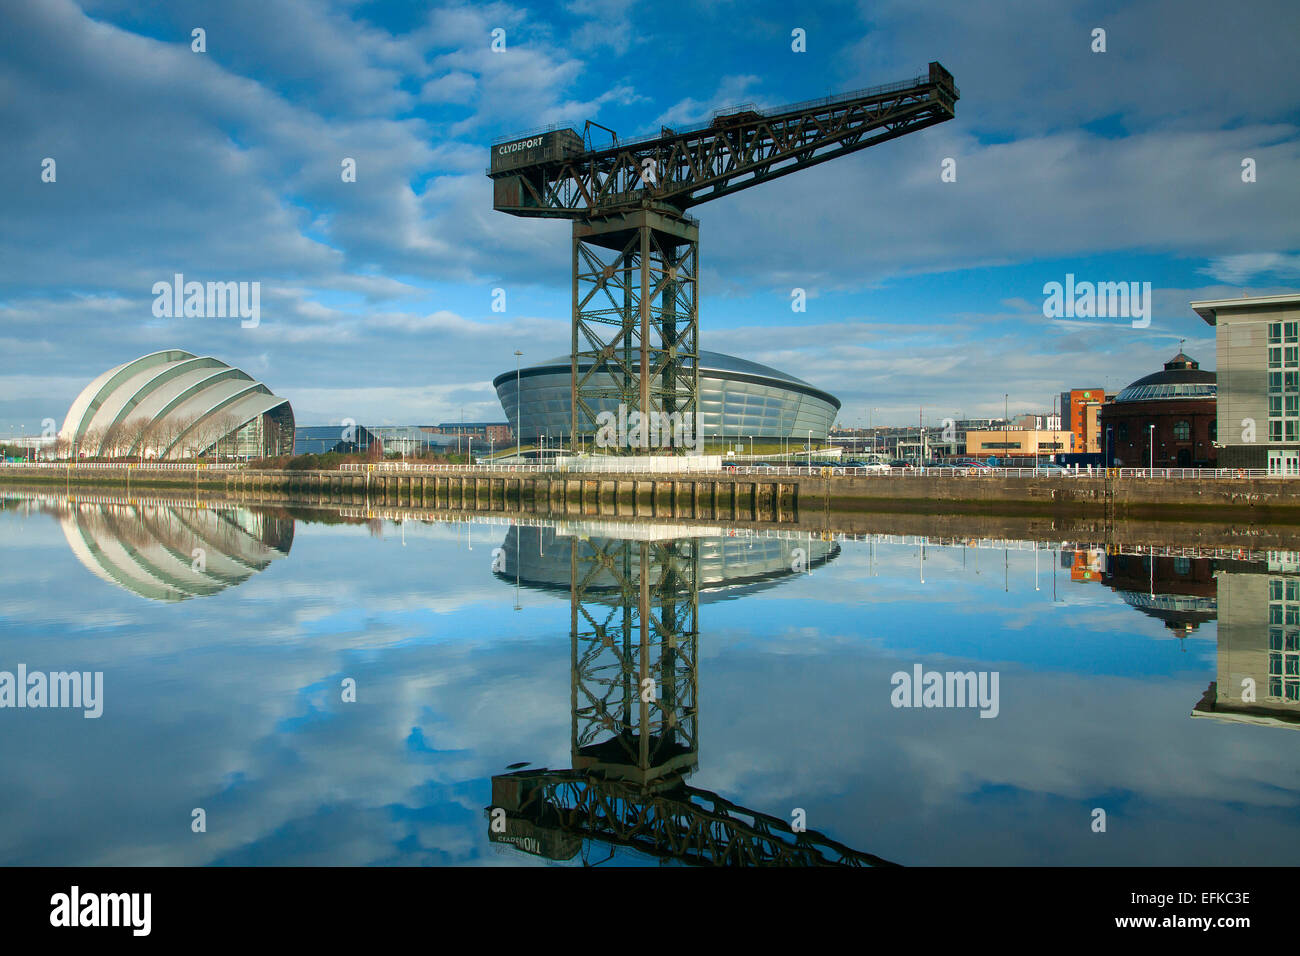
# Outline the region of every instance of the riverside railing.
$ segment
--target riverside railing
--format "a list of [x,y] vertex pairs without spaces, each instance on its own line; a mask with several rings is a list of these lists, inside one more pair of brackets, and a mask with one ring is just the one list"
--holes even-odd
[[21,468],[40,468],[56,470],[124,470],[147,471],[235,470],[246,468],[245,463],[194,463],[172,462],[82,462],[64,461],[46,462],[0,462],[0,467]]
[[[668,475],[730,474],[779,477],[809,477],[854,476],[858,477],[1021,478],[1147,478],[1165,480],[1195,479],[1300,478],[1300,474],[1275,473],[1265,469],[1204,468],[1116,468],[976,467],[958,466],[856,467],[832,465],[736,465],[723,463],[720,467],[706,471],[663,471]],[[570,468],[563,464],[543,463],[464,464],[429,464],[410,462],[343,463],[338,470],[350,473],[360,472],[415,474],[450,473],[564,473],[575,477],[588,474],[619,474],[631,477],[652,472],[626,470],[616,459],[608,462],[585,461],[580,468]],[[248,467],[245,463],[119,462],[70,462],[2,462],[0,467],[78,471],[113,470],[149,471],[240,470]]]
[[[1266,469],[1199,468],[1088,468],[925,466],[889,467],[860,467],[820,465],[733,465],[725,463],[708,473],[765,476],[861,476],[973,478],[998,477],[1121,478],[1190,479],[1221,478],[1300,478],[1300,474],[1271,473]],[[382,473],[553,473],[560,472],[577,476],[585,474],[644,474],[623,468],[615,460],[610,462],[584,462],[581,468],[568,468],[563,464],[534,463],[514,464],[425,464],[409,462],[385,462],[340,465],[343,471]],[[667,469],[661,474],[700,474],[696,471],[676,472]]]

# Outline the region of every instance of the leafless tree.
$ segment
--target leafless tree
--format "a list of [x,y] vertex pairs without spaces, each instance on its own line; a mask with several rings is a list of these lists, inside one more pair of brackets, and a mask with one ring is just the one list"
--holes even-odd
[[103,437],[100,429],[90,428],[85,431],[77,442],[77,454],[82,457],[91,458],[96,457]]

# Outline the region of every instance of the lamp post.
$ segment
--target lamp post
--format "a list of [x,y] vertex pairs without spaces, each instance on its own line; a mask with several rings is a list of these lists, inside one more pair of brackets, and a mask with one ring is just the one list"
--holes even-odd
[[472,446],[473,436],[472,434],[468,436],[467,453],[467,464],[473,465],[474,464],[472,456]]
[[522,416],[520,382],[520,358],[523,353],[519,350],[515,350],[517,370],[516,383],[517,387],[516,402],[516,464],[518,464],[521,456],[521,436]]
[[812,442],[811,435],[811,430],[808,430],[808,465],[811,469]]
[[1149,470],[1153,472],[1154,464],[1154,435],[1155,423],[1148,423],[1149,437]]

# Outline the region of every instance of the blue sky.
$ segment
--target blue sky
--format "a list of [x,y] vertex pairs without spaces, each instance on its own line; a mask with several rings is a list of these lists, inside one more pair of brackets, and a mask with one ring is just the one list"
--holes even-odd
[[[100,720],[61,710],[6,712],[21,728],[0,736],[0,763],[28,770],[1,776],[0,858],[5,864],[522,864],[539,861],[512,851],[495,854],[485,841],[491,777],[512,765],[571,767],[570,601],[566,590],[520,590],[493,573],[493,548],[509,546],[508,525],[477,522],[344,525],[297,521],[289,552],[225,591],[172,604],[154,602],[92,573],[93,561],[68,546],[84,534],[107,547],[119,527],[147,554],[164,543],[185,555],[193,532],[184,508],[150,507],[146,523],[124,505],[66,507],[37,500],[0,512],[0,669],[103,671],[104,709]],[[1300,841],[1300,734],[1188,716],[1221,666],[1215,623],[1206,623],[1184,641],[1104,584],[1072,582],[1051,553],[987,548],[926,546],[923,578],[917,545],[844,541],[834,560],[738,594],[704,587],[698,613],[699,763],[686,782],[786,820],[794,807],[806,808],[809,828],[905,865],[1030,864],[1184,865],[1202,860],[1209,842],[1224,865],[1288,861]],[[981,720],[972,709],[893,708],[892,674],[920,664],[927,670],[998,671],[1000,716]],[[548,536],[545,559],[523,563],[541,581],[568,582],[568,553]],[[1111,829],[1101,838],[1089,827],[1093,807],[1107,809]],[[207,809],[208,833],[199,839],[188,828],[195,806]],[[711,573],[752,573],[741,551]],[[344,704],[336,692],[345,676],[357,680],[357,702]],[[758,567],[770,572],[761,538]]]
[[[0,338],[7,361],[0,379],[0,433],[61,420],[78,391],[101,370],[162,347],[208,353],[241,367],[292,401],[300,423],[407,423],[503,417],[489,382],[523,349],[525,363],[568,351],[568,224],[519,220],[493,212],[486,168],[492,138],[548,124],[597,121],[627,136],[706,119],[714,108],[748,101],[765,107],[917,76],[935,59],[951,70],[962,93],[954,121],[694,209],[701,220],[701,343],[790,371],[842,398],[841,423],[882,422],[1000,414],[1005,391],[1014,409],[1045,409],[1065,387],[1120,387],[1155,368],[1179,347],[1213,368],[1213,332],[1187,307],[1194,298],[1289,291],[1300,283],[1300,149],[1294,48],[1300,13],[1290,2],[1089,2],[699,3],[653,5],[597,0],[526,6],[232,0],[222,4],[49,0],[0,11]],[[1152,325],[1044,319],[1042,286],[1071,274],[1096,281],[1152,282]],[[263,317],[255,329],[220,318],[155,319],[151,285],[178,272],[198,281],[260,281]],[[807,312],[790,311],[793,287],[808,290]],[[341,182],[342,158],[357,160],[357,182]],[[957,160],[957,182],[940,182],[940,162]],[[56,182],[41,182],[43,158],[57,160]],[[1244,157],[1256,160],[1257,182],[1241,182]],[[206,53],[191,51],[193,28],[206,30]],[[792,29],[806,31],[807,52],[791,51]],[[492,289],[506,289],[506,312],[492,312]],[[1090,51],[1096,27],[1106,29],[1107,52]],[[506,52],[491,52],[492,30],[505,30]]]

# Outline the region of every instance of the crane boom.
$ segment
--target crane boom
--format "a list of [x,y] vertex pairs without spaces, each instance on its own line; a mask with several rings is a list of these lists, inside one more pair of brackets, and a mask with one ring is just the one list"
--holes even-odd
[[553,130],[493,146],[488,174],[494,181],[494,209],[517,216],[582,220],[640,207],[650,202],[682,210],[954,118],[958,92],[951,74],[937,62],[931,62],[927,75],[888,85],[764,111],[747,108],[716,114],[710,123],[685,131],[663,129],[659,135],[589,151],[575,129]]
[[[493,208],[513,216],[572,220],[571,445],[585,445],[588,440],[603,454],[678,456],[689,451],[666,442],[655,422],[699,423],[699,224],[686,209],[954,118],[959,93],[949,71],[931,61],[927,74],[897,83],[763,111],[749,107],[716,113],[710,123],[687,130],[662,129],[658,134],[637,140],[595,149],[574,129],[550,129],[492,145],[487,175],[493,180]],[[605,415],[633,415],[653,424],[612,442],[596,424]],[[660,447],[650,447],[657,431]]]
[[504,829],[489,828],[489,839],[537,855],[563,860],[577,855],[584,839],[633,848],[652,856],[676,860],[687,865],[896,867],[891,861],[850,847],[814,831],[794,831],[787,821],[731,802],[713,792],[692,787],[679,780],[666,788],[654,789],[571,770],[533,770],[492,777],[493,805],[484,810],[490,820],[495,809],[505,809]]

